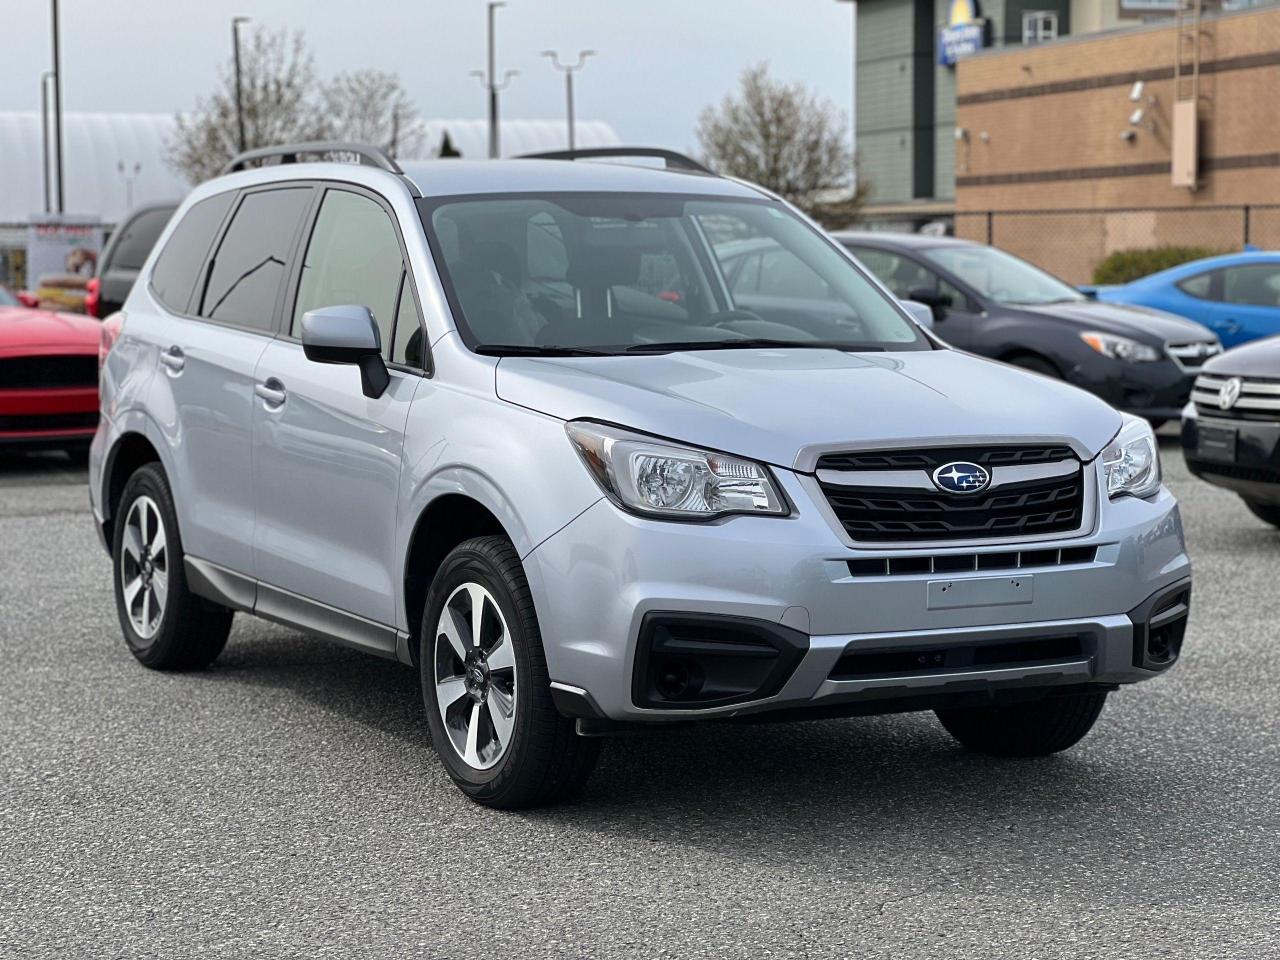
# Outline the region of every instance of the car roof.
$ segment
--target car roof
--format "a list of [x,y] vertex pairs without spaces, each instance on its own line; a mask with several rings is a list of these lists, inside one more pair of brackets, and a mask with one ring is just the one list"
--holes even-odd
[[882,231],[840,231],[832,235],[843,244],[863,244],[871,246],[923,249],[942,247],[976,247],[985,245],[958,238],[914,233]]

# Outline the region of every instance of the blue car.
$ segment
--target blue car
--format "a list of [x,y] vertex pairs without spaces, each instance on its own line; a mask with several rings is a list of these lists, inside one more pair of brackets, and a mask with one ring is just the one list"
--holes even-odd
[[1228,348],[1263,337],[1280,333],[1280,252],[1247,251],[1197,260],[1159,272],[1128,284],[1095,288],[1098,300],[1150,307],[1178,314],[1203,324],[1218,335],[1224,347]]

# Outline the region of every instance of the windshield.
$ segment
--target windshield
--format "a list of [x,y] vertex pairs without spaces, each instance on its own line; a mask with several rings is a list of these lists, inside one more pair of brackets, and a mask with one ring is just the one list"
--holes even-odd
[[983,296],[998,303],[1019,305],[1032,305],[1084,300],[1084,296],[1071,286],[1029,263],[993,247],[981,246],[934,247],[923,251],[925,257],[966,283]]
[[783,345],[878,351],[932,349],[916,326],[823,236],[778,203],[663,195],[570,193],[421,201],[423,218],[450,303],[467,344],[478,352],[607,354]]

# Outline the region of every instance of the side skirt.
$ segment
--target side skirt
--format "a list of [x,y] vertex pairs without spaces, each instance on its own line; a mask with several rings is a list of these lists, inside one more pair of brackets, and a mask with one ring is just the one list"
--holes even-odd
[[366,619],[240,574],[203,559],[187,556],[184,565],[189,588],[197,595],[239,611],[245,612],[379,656],[404,661],[408,655],[406,639],[393,627]]

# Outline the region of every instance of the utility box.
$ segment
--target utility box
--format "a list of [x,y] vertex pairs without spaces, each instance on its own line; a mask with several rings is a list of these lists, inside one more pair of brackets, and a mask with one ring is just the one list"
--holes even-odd
[[1198,124],[1197,103],[1195,99],[1178,100],[1173,104],[1172,121],[1172,147],[1171,182],[1174,187],[1196,188],[1198,180]]

